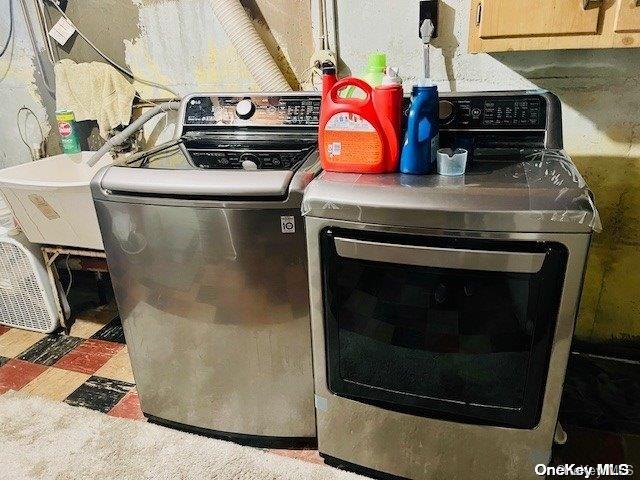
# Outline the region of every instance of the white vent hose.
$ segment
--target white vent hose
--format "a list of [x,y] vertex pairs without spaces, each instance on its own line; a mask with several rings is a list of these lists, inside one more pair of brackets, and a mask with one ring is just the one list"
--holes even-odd
[[291,87],[267,49],[239,0],[212,0],[213,8],[215,14],[235,48],[261,89],[265,91],[290,91]]

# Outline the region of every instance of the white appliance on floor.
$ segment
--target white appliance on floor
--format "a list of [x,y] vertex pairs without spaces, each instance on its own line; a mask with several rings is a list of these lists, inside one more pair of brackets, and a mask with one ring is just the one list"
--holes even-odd
[[58,327],[58,322],[55,305],[54,294],[48,279],[43,257],[39,246],[30,243],[24,234],[14,227],[11,211],[6,207],[0,195],[0,323],[9,326],[47,333],[53,332]]

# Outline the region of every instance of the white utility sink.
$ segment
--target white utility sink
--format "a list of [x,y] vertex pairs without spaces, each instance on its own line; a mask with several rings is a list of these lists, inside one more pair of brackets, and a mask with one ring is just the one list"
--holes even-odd
[[80,248],[103,250],[103,246],[89,185],[92,178],[101,168],[112,163],[111,156],[105,155],[94,167],[87,167],[86,162],[96,152],[83,152],[76,154],[63,154],[0,170],[0,188],[27,238],[33,243],[68,246]]

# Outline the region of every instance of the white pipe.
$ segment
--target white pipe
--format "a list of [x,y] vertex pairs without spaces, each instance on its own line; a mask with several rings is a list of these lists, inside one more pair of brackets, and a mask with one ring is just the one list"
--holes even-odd
[[312,14],[311,19],[315,40],[314,45],[317,50],[330,50],[338,59],[338,48],[337,21],[336,12],[337,6],[335,0],[312,0]]
[[129,137],[143,127],[143,125],[158,114],[173,110],[178,110],[181,102],[173,101],[158,105],[143,114],[121,132],[113,137],[107,140],[103,146],[87,161],[87,165],[90,167],[95,165],[110,149],[120,145],[126,141]]
[[48,34],[49,31],[43,0],[33,0],[36,6],[38,20],[40,27],[41,32],[43,35],[49,58],[52,64],[56,63],[55,55],[51,41],[51,39]]
[[322,0],[324,7],[325,33],[324,33],[327,43],[327,49],[333,52],[337,60],[339,57],[338,33],[337,14],[337,2],[334,0]]
[[272,58],[239,0],[212,0],[213,9],[217,18],[222,25],[228,37],[261,89],[265,91],[290,91],[291,88],[273,58]]
[[318,6],[318,20],[320,35],[319,39],[321,44],[318,47],[318,49],[323,50],[327,49],[326,28],[326,24],[325,5],[324,0],[317,0]]

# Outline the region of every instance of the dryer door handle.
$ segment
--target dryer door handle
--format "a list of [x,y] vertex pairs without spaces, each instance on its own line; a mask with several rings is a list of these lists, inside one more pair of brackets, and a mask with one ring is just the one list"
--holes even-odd
[[474,270],[533,274],[539,272],[546,257],[546,253],[535,253],[447,248],[383,243],[336,237],[335,241],[336,251],[340,257],[396,264],[452,269]]

